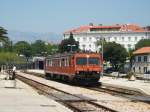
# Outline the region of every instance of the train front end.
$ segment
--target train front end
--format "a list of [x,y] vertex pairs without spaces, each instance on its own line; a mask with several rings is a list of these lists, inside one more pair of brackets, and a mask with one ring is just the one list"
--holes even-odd
[[85,53],[83,54],[76,54],[75,57],[75,69],[76,73],[75,78],[74,76],[75,81],[88,83],[97,83],[99,81],[102,70],[102,59],[100,54],[96,53]]

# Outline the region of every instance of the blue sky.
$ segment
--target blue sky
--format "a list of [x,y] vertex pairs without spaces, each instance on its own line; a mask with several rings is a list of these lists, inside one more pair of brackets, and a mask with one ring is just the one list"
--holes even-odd
[[142,26],[149,25],[150,25],[150,0],[0,0],[0,26],[2,26],[9,30],[29,31],[36,32],[49,32],[62,33],[67,30],[71,28],[77,27],[81,25],[85,25],[90,23],[91,22],[92,22],[96,24],[105,24],[107,25],[121,23],[132,23],[137,24]]

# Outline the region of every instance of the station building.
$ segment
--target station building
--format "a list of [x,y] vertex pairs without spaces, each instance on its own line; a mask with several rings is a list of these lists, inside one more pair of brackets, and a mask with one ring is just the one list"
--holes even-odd
[[150,47],[145,47],[141,48],[133,52],[134,56],[134,58],[132,62],[132,70],[137,73],[142,74],[147,72],[150,71]]
[[144,39],[150,39],[150,31],[141,27],[137,25],[131,24],[118,24],[109,26],[97,25],[96,26],[92,24],[91,25],[81,26],[79,28],[75,28],[64,32],[64,39],[69,38],[71,32],[73,35],[75,40],[79,42],[79,48],[82,50],[86,50],[96,52],[98,50],[99,46],[96,45],[96,42],[99,40],[104,39],[108,42],[113,42],[113,41],[120,44],[126,48],[128,50],[135,47],[135,45],[139,40]]
[[45,57],[39,56],[35,56],[37,57],[33,57],[33,69],[42,69],[40,70],[44,69],[44,65]]

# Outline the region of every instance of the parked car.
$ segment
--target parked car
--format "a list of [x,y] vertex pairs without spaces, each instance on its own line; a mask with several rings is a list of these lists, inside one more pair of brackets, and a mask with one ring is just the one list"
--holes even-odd
[[108,68],[104,70],[104,73],[111,73],[117,71],[115,69],[111,67],[112,68]]

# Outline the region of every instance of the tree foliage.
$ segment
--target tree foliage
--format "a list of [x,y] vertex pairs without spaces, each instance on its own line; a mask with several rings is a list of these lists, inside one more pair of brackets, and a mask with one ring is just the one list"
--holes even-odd
[[41,55],[46,52],[46,46],[44,41],[40,40],[36,40],[35,42],[31,44],[32,50],[32,54],[35,55]]
[[149,46],[150,48],[150,39],[144,39],[140,40],[135,46],[135,49],[139,49],[140,48]]
[[2,27],[0,27],[0,40],[1,46],[0,44],[1,50],[0,48],[1,52],[3,49],[3,51],[7,51],[11,50],[11,44],[12,46],[11,42],[12,43],[6,35],[7,35],[7,30]]
[[8,52],[0,52],[0,65],[5,64],[15,64],[24,63],[25,61],[25,59],[16,55],[16,53]]
[[48,45],[47,43],[46,48],[47,55],[51,55],[57,52],[58,50],[58,45],[54,44],[55,45],[49,44]]
[[74,37],[73,39],[73,35],[71,32],[70,35],[68,39],[66,39],[62,40],[59,46],[59,52],[62,52],[60,53],[65,52],[75,51],[79,50],[79,42],[75,41]]
[[0,27],[0,41],[2,42],[6,42],[8,38],[6,35],[7,34],[7,30],[2,27]]
[[115,70],[119,70],[119,68],[123,65],[126,60],[126,58],[128,55],[128,54],[125,48],[121,46],[121,45],[114,42],[107,42],[109,43],[105,43],[104,46],[104,59],[105,61],[109,61],[112,65],[112,66]]
[[19,55],[24,55],[26,57],[30,57],[32,55],[31,52],[31,47],[29,43],[25,41],[18,41],[14,46],[14,51]]

